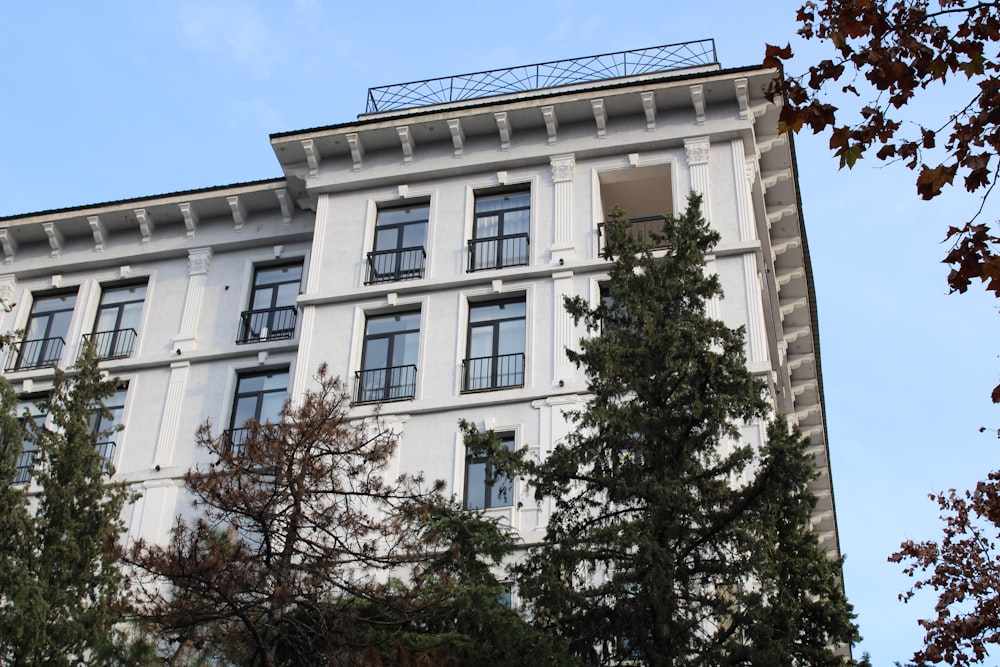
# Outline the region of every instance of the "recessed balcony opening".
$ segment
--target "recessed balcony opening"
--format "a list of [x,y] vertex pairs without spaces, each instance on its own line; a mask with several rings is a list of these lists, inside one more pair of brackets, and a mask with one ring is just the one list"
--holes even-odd
[[[651,166],[605,172],[599,173],[601,206],[605,221],[616,206],[622,209],[630,220],[632,233],[637,238],[652,243],[654,248],[666,248],[666,241],[662,239],[654,239],[652,235],[661,233],[665,216],[673,213],[672,182],[670,165]],[[605,254],[605,234],[601,234],[601,252]],[[603,223],[600,228],[603,232]]]

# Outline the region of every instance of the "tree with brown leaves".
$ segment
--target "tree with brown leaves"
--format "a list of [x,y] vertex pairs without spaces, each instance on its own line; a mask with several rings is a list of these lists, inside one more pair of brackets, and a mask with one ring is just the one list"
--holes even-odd
[[[800,37],[830,43],[836,56],[816,63],[801,75],[783,74],[772,83],[770,98],[785,97],[779,121],[783,129],[796,132],[807,126],[817,133],[830,129],[830,146],[842,166],[850,167],[871,150],[880,161],[901,162],[916,173],[916,192],[924,199],[933,199],[958,178],[968,192],[982,194],[984,201],[996,182],[1000,147],[1000,60],[996,56],[1000,37],[1000,3],[963,0],[826,0],[819,2],[808,1],[797,11]],[[952,291],[965,292],[973,281],[979,281],[1000,298],[1000,239],[995,224],[977,221],[978,214],[970,220],[958,220],[949,226],[944,239],[951,246],[943,261],[952,267],[947,281]],[[951,79],[964,80],[968,85],[950,87],[958,96],[949,115],[921,125],[910,121],[914,108],[932,88]],[[870,96],[857,112],[848,112],[829,102],[828,93],[839,86],[839,91],[855,97]],[[764,65],[779,67],[793,56],[791,48],[768,45]],[[993,391],[993,402],[1000,402],[1000,384]]]
[[350,401],[341,382],[322,367],[317,376],[318,388],[309,391],[298,405],[286,404],[277,423],[247,423],[248,434],[237,447],[227,434],[216,435],[208,422],[198,432],[196,441],[210,452],[216,462],[190,471],[185,480],[198,514],[194,519],[176,521],[168,547],[138,542],[127,558],[141,576],[142,590],[135,611],[169,647],[174,665],[205,658],[236,664],[270,666],[280,664],[380,664],[385,646],[371,646],[374,636],[384,643],[400,620],[380,605],[385,599],[406,606],[392,575],[406,575],[410,566],[427,558],[419,519],[440,503],[440,483],[427,486],[421,477],[405,474],[390,480],[387,467],[396,449],[396,436],[375,416],[358,425],[351,422]]
[[972,490],[960,494],[954,490],[930,496],[938,504],[945,527],[941,541],[906,541],[889,560],[893,562],[907,562],[904,573],[918,579],[910,590],[899,597],[908,602],[919,591],[927,589],[937,592],[936,617],[919,621],[925,632],[925,646],[915,653],[913,660],[919,664],[945,662],[950,665],[964,666],[985,661],[992,646],[995,653],[1000,643],[1000,551],[996,542],[1000,537],[1000,472],[994,471]]

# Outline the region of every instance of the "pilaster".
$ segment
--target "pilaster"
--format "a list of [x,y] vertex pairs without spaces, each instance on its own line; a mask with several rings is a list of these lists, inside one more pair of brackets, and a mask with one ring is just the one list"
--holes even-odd
[[550,161],[554,186],[554,208],[553,215],[554,227],[552,252],[552,261],[563,264],[574,256],[575,248],[572,238],[572,228],[573,183],[575,176],[575,156],[571,154],[551,156]]
[[200,248],[189,251],[189,275],[180,327],[174,341],[177,355],[194,349],[196,345],[196,327],[208,273],[211,265],[212,253],[211,248]]

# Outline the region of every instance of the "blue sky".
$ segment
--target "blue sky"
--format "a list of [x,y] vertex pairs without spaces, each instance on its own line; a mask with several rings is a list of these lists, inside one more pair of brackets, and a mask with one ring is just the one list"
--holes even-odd
[[[281,176],[267,134],[350,121],[364,110],[367,87],[712,37],[724,68],[761,62],[765,43],[791,43],[802,54],[816,56],[816,48],[794,40],[796,2],[596,2],[571,0],[441,3],[201,0],[10,3],[0,27],[0,216]],[[967,220],[979,202],[956,191],[929,203],[918,201],[910,172],[864,160],[851,172],[838,172],[824,137],[798,136],[796,142],[804,210],[817,290],[829,436],[847,588],[865,638],[856,654],[868,650],[877,666],[908,659],[922,637],[915,619],[932,614],[932,600],[924,596],[905,606],[895,597],[909,585],[900,568],[885,561],[902,540],[937,537],[940,523],[927,493],[972,484],[993,467],[999,442],[979,426],[1000,427],[1000,417],[988,398],[1000,371],[995,342],[997,304],[977,288],[962,296],[947,294],[942,240],[946,224]],[[941,108],[934,99],[913,111],[931,117]],[[996,199],[984,211],[984,220],[995,220]]]

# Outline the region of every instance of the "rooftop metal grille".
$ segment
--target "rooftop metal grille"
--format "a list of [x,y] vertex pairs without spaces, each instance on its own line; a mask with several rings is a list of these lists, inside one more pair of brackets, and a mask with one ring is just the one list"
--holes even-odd
[[499,95],[694,67],[717,64],[714,39],[707,39],[649,48],[584,57],[399,84],[369,88],[366,113],[375,113],[482,98]]

